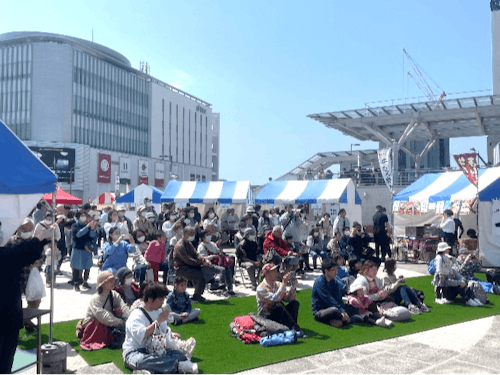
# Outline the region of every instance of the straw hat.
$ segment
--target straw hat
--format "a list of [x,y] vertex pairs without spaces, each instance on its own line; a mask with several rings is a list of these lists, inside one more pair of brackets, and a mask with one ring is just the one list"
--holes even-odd
[[111,271],[103,271],[98,275],[97,280],[98,288],[102,286],[105,283],[110,280],[115,280],[116,278]]

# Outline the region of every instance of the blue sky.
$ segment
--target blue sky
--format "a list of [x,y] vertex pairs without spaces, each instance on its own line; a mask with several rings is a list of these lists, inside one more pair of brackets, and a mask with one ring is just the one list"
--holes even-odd
[[[313,113],[362,108],[369,102],[424,95],[407,77],[408,62],[403,69],[403,46],[440,87],[449,93],[492,88],[491,51],[491,14],[488,0],[460,1],[441,0],[397,1],[229,1],[98,1],[0,1],[2,16],[0,33],[12,31],[40,31],[64,34],[90,40],[94,29],[94,41],[124,54],[137,69],[140,61],[149,61],[152,75],[213,104],[213,111],[221,113],[221,146],[220,177],[229,180],[250,180],[252,184],[262,184],[287,172],[317,152],[326,151],[349,150],[351,143],[361,143],[360,149],[378,147],[374,143],[357,141],[306,117]],[[486,141],[484,137],[451,140],[451,153],[460,153],[475,147],[486,159]]]

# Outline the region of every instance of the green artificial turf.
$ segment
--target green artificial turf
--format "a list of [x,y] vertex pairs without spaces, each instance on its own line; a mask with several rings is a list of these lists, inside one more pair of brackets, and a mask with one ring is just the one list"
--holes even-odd
[[[458,323],[500,314],[500,295],[488,295],[491,303],[479,308],[469,307],[459,302],[447,305],[435,305],[431,276],[408,279],[407,284],[425,293],[425,303],[431,308],[431,312],[413,316],[409,322],[394,323],[393,327],[387,328],[369,325],[364,323],[351,325],[338,329],[316,322],[313,317],[310,303],[311,289],[304,290],[297,293],[297,298],[300,303],[299,324],[309,338],[299,339],[296,344],[263,348],[257,344],[246,345],[229,334],[229,323],[237,316],[256,311],[256,297],[246,297],[199,303],[193,305],[202,309],[200,320],[183,325],[173,327],[173,331],[180,333],[183,339],[193,336],[197,342],[192,361],[198,362],[201,373],[232,373],[274,363],[356,345],[402,336]],[[132,373],[124,367],[120,350],[103,349],[91,352],[81,350],[75,335],[75,321],[54,324],[54,340],[67,342],[91,365],[113,362],[124,372]],[[34,334],[24,338],[25,333],[22,329],[19,345],[21,349],[36,347],[36,338]],[[42,332],[44,342],[48,341],[48,325],[43,325]],[[478,275],[483,279],[485,275]]]

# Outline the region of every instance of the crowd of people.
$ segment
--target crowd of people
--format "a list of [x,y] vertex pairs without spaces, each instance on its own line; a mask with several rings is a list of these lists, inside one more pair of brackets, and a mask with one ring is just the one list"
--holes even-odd
[[[28,296],[27,283],[32,269],[41,270],[45,264],[46,284],[52,284],[51,271],[59,275],[62,262],[68,256],[72,272],[71,283],[77,293],[82,288],[90,289],[89,276],[94,257],[98,258],[100,272],[97,278],[96,291],[89,304],[86,315],[77,328],[82,350],[97,350],[106,346],[123,349],[123,360],[130,369],[164,373],[177,372],[197,372],[197,365],[190,360],[196,344],[196,339],[182,340],[166,323],[174,326],[196,320],[202,311],[192,307],[192,302],[206,301],[203,295],[208,284],[211,290],[219,290],[227,297],[233,297],[235,266],[245,270],[256,297],[258,316],[283,324],[304,336],[298,321],[300,305],[296,298],[297,277],[320,267],[322,273],[314,282],[311,301],[313,315],[317,321],[336,327],[362,322],[385,327],[392,325],[392,321],[381,313],[382,304],[391,303],[404,306],[412,315],[429,311],[419,292],[404,284],[406,279],[395,277],[396,263],[391,257],[390,221],[383,207],[377,206],[373,221],[373,235],[366,232],[356,220],[351,224],[346,211],[342,208],[333,220],[327,212],[309,228],[307,236],[300,237],[307,224],[304,207],[288,205],[282,209],[274,208],[260,212],[262,207],[250,205],[240,219],[231,207],[219,218],[212,206],[202,216],[196,207],[177,208],[175,203],[163,204],[159,215],[148,200],[136,210],[137,216],[132,222],[125,214],[125,207],[106,207],[101,211],[87,203],[75,211],[65,205],[57,205],[54,214],[47,203],[39,203],[31,216],[24,221],[8,244],[3,255],[6,260],[16,252],[25,254],[22,260],[11,261],[12,267],[0,277],[11,277],[17,285],[10,300],[17,309],[10,315],[12,330],[2,327],[1,345],[14,336],[13,330],[20,328],[21,292]],[[467,283],[476,280],[474,274],[480,265],[473,255],[462,252],[456,260],[450,259],[448,242],[439,243],[435,262],[436,271],[432,282],[435,288],[437,304],[449,303],[460,294],[468,306],[482,306]],[[235,255],[224,253],[223,243],[235,247]],[[28,307],[37,308],[41,300],[29,298]],[[376,273],[384,262],[384,279],[379,279]],[[130,270],[126,265],[129,255],[134,262]],[[190,297],[186,291],[189,284],[195,289]],[[23,322],[27,329],[34,329],[32,322]],[[52,236],[56,242],[56,250],[51,248]]]

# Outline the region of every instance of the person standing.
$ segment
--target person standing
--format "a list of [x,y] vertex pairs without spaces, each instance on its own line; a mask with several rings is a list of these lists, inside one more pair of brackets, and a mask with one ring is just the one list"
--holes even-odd
[[19,237],[16,237],[9,241],[4,247],[0,247],[0,282],[4,289],[0,301],[0,316],[2,316],[2,324],[0,324],[0,373],[5,374],[11,373],[15,353],[18,342],[19,332],[23,325],[22,301],[21,296],[21,270],[37,261],[42,255],[43,249],[48,240],[41,240],[43,233],[41,232],[39,237],[31,237],[33,232],[33,223],[31,221],[27,224],[23,223],[18,230]]
[[[91,242],[97,235],[95,228],[95,222],[91,218],[87,223],[87,216],[84,211],[78,211],[75,216],[77,220],[73,225],[71,229],[72,233],[73,247],[71,255],[71,267],[73,271],[73,278],[72,283],[74,286],[75,291],[80,291],[79,285],[83,283],[83,288],[90,289],[88,281],[90,270],[93,264],[92,257],[92,250],[90,250],[87,244]],[[83,280],[82,277],[82,271],[84,271]]]
[[446,242],[452,249],[455,242],[455,222],[453,218],[453,211],[449,209],[444,210],[444,211],[442,220],[438,227],[441,229],[441,235],[442,241]]
[[381,211],[384,209],[380,205],[376,205],[376,212],[373,218],[373,232],[375,244],[376,257],[380,259],[379,255],[381,251],[381,257],[383,261],[387,255],[391,258],[390,241],[387,232],[389,224],[387,215]]
[[343,228],[350,228],[350,224],[349,220],[346,216],[346,210],[342,208],[343,209],[340,209],[338,214],[334,221],[333,228],[333,236],[335,236],[338,232],[342,233]]

